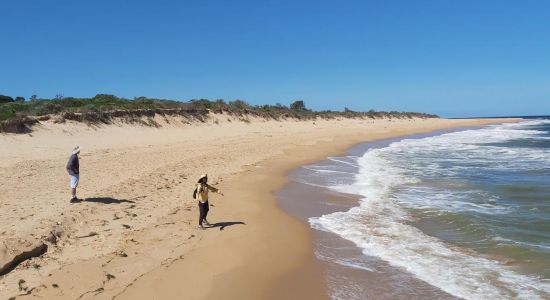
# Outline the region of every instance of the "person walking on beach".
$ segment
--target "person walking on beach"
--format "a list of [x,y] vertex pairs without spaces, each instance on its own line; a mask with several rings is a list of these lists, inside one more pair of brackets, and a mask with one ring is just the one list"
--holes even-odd
[[70,157],[66,167],[70,177],[71,196],[70,203],[78,202],[78,199],[76,195],[76,191],[79,181],[79,161],[78,154],[80,153],[80,149],[77,144],[73,149]]
[[198,229],[205,229],[204,225],[210,226],[210,223],[206,219],[209,209],[208,195],[209,191],[225,196],[218,189],[211,186],[207,183],[208,179],[207,174],[203,174],[199,179],[196,185],[196,188],[192,196],[199,201],[199,220]]

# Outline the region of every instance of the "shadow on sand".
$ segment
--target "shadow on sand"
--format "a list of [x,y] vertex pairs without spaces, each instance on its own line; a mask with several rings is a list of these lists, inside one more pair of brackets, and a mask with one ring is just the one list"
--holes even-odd
[[207,228],[219,228],[220,231],[225,229],[225,227],[227,227],[235,225],[247,225],[243,222],[219,222],[217,223],[212,224]]
[[94,197],[92,198],[86,198],[82,201],[85,202],[91,202],[107,204],[111,204],[130,203],[135,203],[135,201],[122,199],[117,199],[109,197]]

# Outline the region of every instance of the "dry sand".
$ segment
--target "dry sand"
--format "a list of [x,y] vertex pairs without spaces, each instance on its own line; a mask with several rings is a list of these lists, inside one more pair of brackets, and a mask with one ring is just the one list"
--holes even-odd
[[[26,260],[0,279],[0,299],[25,294],[16,298],[75,299],[195,299],[326,298],[321,267],[313,257],[308,228],[279,209],[271,193],[286,184],[286,172],[299,165],[325,158],[360,142],[453,127],[478,125],[515,120],[453,120],[437,119],[395,120],[268,121],[252,118],[248,124],[218,114],[206,123],[189,124],[177,119],[157,120],[163,127],[157,128],[124,125],[93,127],[74,123],[56,124],[44,123],[27,135],[0,135],[0,266],[21,251],[43,243],[49,248],[42,256]],[[212,195],[209,220],[217,226],[204,231],[196,230],[198,215],[196,202],[191,196],[197,177],[206,171],[210,176],[210,182],[225,191],[225,197]],[[78,196],[89,200],[78,204],[69,204],[68,176],[65,170],[66,161],[74,143],[81,146],[81,181]]]

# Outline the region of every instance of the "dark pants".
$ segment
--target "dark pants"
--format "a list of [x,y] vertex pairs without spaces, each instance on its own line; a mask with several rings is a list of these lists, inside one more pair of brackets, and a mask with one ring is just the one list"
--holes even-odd
[[199,225],[202,225],[203,221],[206,220],[207,215],[209,210],[209,204],[207,200],[205,203],[203,203],[199,201],[199,209],[200,213],[199,218]]

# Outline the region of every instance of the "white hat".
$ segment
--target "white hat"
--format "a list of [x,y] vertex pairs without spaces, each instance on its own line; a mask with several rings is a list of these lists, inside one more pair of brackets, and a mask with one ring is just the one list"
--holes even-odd
[[76,154],[80,153],[80,149],[78,145],[75,145],[73,148],[72,153],[73,155]]
[[207,174],[204,174],[200,176],[199,180],[203,178],[206,178],[207,176]]

